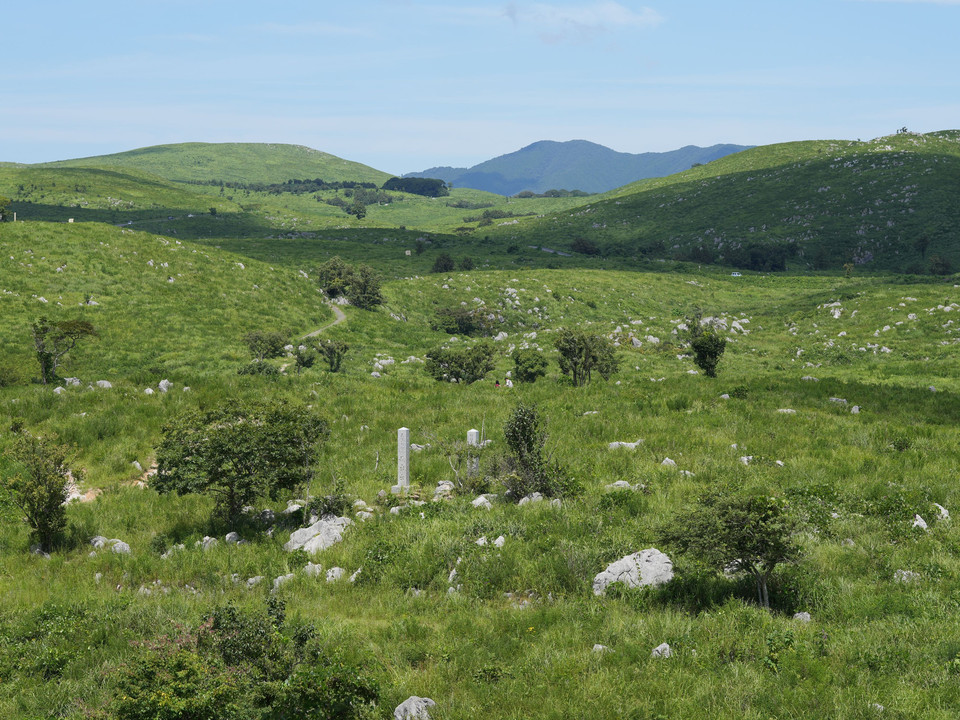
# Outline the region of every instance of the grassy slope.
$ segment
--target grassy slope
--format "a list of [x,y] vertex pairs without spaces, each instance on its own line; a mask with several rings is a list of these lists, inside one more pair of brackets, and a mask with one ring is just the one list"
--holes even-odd
[[850,260],[878,269],[901,269],[913,264],[923,267],[925,259],[913,244],[922,233],[931,240],[925,255],[942,254],[956,264],[960,259],[957,231],[960,211],[952,200],[960,188],[960,132],[895,135],[864,143],[829,141],[791,143],[755,148],[670,177],[628,185],[588,203],[580,210],[522,222],[521,227],[500,228],[496,235],[526,242],[552,241],[562,245],[584,236],[614,252],[631,255],[641,252],[687,257],[698,247],[722,260],[742,245],[784,245],[793,256],[793,267],[836,267]]
[[281,144],[230,143],[184,143],[179,144],[154,146],[115,154],[47,163],[40,167],[116,167],[139,170],[175,181],[197,181],[218,180],[247,183],[279,183],[291,179],[308,179],[321,178],[328,181],[352,180],[382,183],[390,178],[390,174],[304,146]]
[[[249,326],[308,328],[319,316],[312,285],[294,270],[278,270],[186,243],[96,226],[26,226],[0,228],[6,293],[0,295],[1,363],[30,375],[27,322],[60,299],[66,312],[90,292],[102,304],[85,308],[104,336],[76,352],[65,370],[84,379],[112,379],[113,391],[72,388],[61,397],[23,382],[0,389],[0,424],[21,416],[34,431],[57,432],[80,445],[91,482],[109,490],[96,502],[70,508],[73,545],[45,560],[26,554],[27,535],[8,508],[0,534],[0,622],[13,645],[0,643],[0,708],[5,717],[82,716],[81,701],[96,708],[110,695],[113,670],[141,651],[129,643],[171,631],[171,620],[196,622],[217,603],[262,604],[267,588],[248,592],[229,578],[295,572],[306,560],[279,550],[285,535],[207,552],[191,549],[165,561],[149,548],[155,534],[188,544],[212,532],[204,499],[166,497],[117,485],[138,475],[129,462],[148,463],[161,419],[181,407],[244,395],[309,398],[333,423],[314,493],[328,490],[332,474],[369,502],[391,482],[397,426],[410,426],[414,441],[432,446],[413,458],[413,479],[426,493],[453,474],[440,448],[477,426],[501,448],[500,428],[518,396],[537,403],[547,419],[548,449],[586,488],[559,509],[500,505],[488,514],[469,507],[469,497],[360,524],[315,562],[362,571],[359,582],[330,585],[300,576],[281,591],[291,617],[315,622],[328,640],[371,648],[384,686],[384,715],[411,693],[436,699],[436,717],[565,718],[575,706],[591,717],[767,718],[776,716],[866,718],[877,701],[894,717],[949,718],[960,712],[960,696],[950,663],[957,654],[960,529],[936,518],[932,502],[960,509],[954,480],[960,391],[955,360],[957,292],[950,284],[900,285],[881,280],[541,270],[461,273],[395,281],[386,286],[388,305],[372,314],[348,309],[348,321],[328,332],[352,344],[344,374],[330,375],[317,366],[300,377],[238,380],[233,371],[244,353],[237,338]],[[724,480],[777,488],[808,519],[804,561],[777,580],[772,616],[750,605],[750,583],[695,579],[692,566],[678,558],[679,581],[665,591],[593,598],[591,577],[614,558],[655,544],[658,524],[702,490]],[[551,374],[533,386],[496,390],[490,381],[460,388],[432,381],[417,363],[400,363],[446,338],[427,328],[434,308],[464,303],[495,309],[506,321],[497,374],[506,373],[510,345],[539,344],[551,357]],[[574,324],[621,337],[633,329],[644,346],[623,346],[621,374],[579,390],[559,383],[550,341],[554,328]],[[717,380],[687,374],[692,364],[672,330],[695,306],[741,321],[748,334],[733,333]],[[128,541],[133,555],[89,554],[85,540],[96,533]],[[647,483],[650,493],[609,496],[603,486],[618,479]],[[146,397],[141,388],[169,374],[176,392]],[[669,662],[651,660],[650,649],[666,640],[678,654]],[[503,592],[536,592],[530,607],[519,611]],[[645,439],[634,453],[606,450],[609,441]],[[396,358],[378,380],[369,375],[378,353]],[[508,537],[501,552],[475,545],[477,537]],[[892,581],[899,567],[921,573],[913,586]],[[457,560],[461,592],[448,596],[447,577]],[[137,588],[159,580],[171,594],[138,595]],[[910,529],[914,511],[932,523],[929,534]],[[695,478],[659,466],[668,455]],[[799,609],[814,614],[810,626],[789,619]],[[613,648],[608,655],[590,653],[597,641]],[[739,387],[741,397],[718,398]]]

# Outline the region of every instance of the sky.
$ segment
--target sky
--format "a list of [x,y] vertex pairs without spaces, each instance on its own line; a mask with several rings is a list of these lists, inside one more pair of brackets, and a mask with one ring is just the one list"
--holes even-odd
[[870,139],[904,128],[922,132],[960,128],[960,0],[652,0],[440,1],[436,0],[277,1],[219,0],[26,0],[8,4],[0,16],[0,161],[32,163],[102,154],[176,142],[268,142],[304,145],[396,174],[442,165],[470,166],[541,140],[590,140],[624,153],[661,152],[685,146],[724,143],[755,145],[810,139]]

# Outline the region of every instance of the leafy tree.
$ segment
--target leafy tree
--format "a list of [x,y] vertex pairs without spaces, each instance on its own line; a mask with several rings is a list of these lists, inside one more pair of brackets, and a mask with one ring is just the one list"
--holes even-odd
[[318,284],[331,299],[342,295],[348,299],[351,304],[362,309],[371,309],[383,303],[380,276],[369,266],[362,264],[355,268],[347,264],[337,255],[317,268]]
[[468,256],[461,259],[460,264],[460,269],[463,271],[469,271],[473,270],[475,266],[473,259]]
[[325,359],[328,364],[330,372],[340,372],[342,361],[350,346],[341,340],[331,339],[324,339],[319,341],[316,347],[321,356]]
[[165,424],[157,451],[158,472],[153,484],[158,492],[205,493],[216,497],[218,511],[232,523],[240,517],[243,507],[264,496],[275,498],[281,490],[292,490],[306,485],[313,476],[312,466],[318,445],[328,435],[327,424],[305,407],[281,402],[254,404],[232,400],[210,410],[189,412]]
[[306,348],[302,347],[298,347],[294,355],[295,364],[298,377],[303,369],[308,369],[314,365],[317,357],[314,350],[310,348]]
[[358,220],[362,220],[367,215],[367,209],[365,204],[359,200],[357,200],[348,208],[348,213],[355,216]]
[[271,331],[262,331],[259,330],[248,333],[242,337],[247,345],[253,358],[258,362],[262,362],[266,359],[275,358],[281,356],[287,343],[286,336],[279,332]]
[[532,383],[546,374],[546,369],[548,364],[546,359],[540,351],[532,348],[515,350],[512,356],[514,363],[514,377],[520,382]]
[[717,571],[743,571],[753,576],[757,585],[758,600],[763,607],[769,608],[769,581],[777,565],[797,559],[800,555],[800,549],[794,539],[798,524],[781,500],[770,495],[737,493],[720,490],[702,496],[697,505],[676,517],[661,532],[663,541],[680,552]]
[[393,177],[383,184],[382,189],[391,191],[406,192],[420,195],[428,197],[444,197],[449,195],[449,190],[443,180],[430,178],[405,178]]
[[7,213],[7,209],[9,205],[10,201],[7,197],[0,195],[0,223],[6,220]]
[[427,353],[425,368],[428,373],[437,380],[443,380],[469,384],[481,379],[494,368],[494,361],[495,349],[490,341],[482,341],[471,347],[447,348],[437,347]]
[[546,434],[539,411],[535,405],[529,405],[519,402],[504,425],[505,442],[516,460],[519,469],[526,474],[541,475],[544,471],[543,447],[546,441]]
[[17,434],[8,456],[21,467],[15,474],[4,480],[2,486],[11,496],[33,532],[42,549],[48,551],[66,526],[66,513],[64,505],[68,495],[70,474],[67,464],[70,453],[67,447],[42,438],[32,436],[23,431]]
[[554,345],[560,353],[559,362],[561,371],[566,375],[571,376],[574,386],[583,386],[590,382],[594,369],[606,380],[619,369],[619,360],[616,356],[612,342],[604,336],[587,333],[582,330],[560,329]]
[[453,272],[455,268],[455,263],[451,256],[446,251],[437,256],[430,272],[437,273],[446,273]]
[[914,249],[920,253],[922,258],[925,258],[925,254],[930,244],[930,239],[928,233],[921,233],[916,239],[913,244]]
[[217,215],[217,208],[215,207],[210,207],[209,209],[209,213],[212,217]]
[[42,315],[31,327],[32,335],[41,372],[41,380],[43,384],[55,383],[58,378],[57,371],[66,354],[75,347],[78,342],[87,337],[97,337],[97,332],[89,321],[78,319],[52,322]]
[[425,248],[425,242],[421,239],[417,239],[415,246],[415,251],[416,255],[420,255],[424,252]]
[[316,271],[318,283],[323,291],[331,298],[336,298],[344,293],[353,273],[353,269],[338,256],[335,256],[319,266]]
[[434,321],[430,323],[432,329],[451,334],[473,336],[490,334],[492,330],[491,321],[487,319],[488,311],[484,308],[478,308],[470,309],[462,307],[452,307],[450,308],[441,308],[436,311]]
[[353,306],[363,309],[371,309],[382,304],[384,300],[381,290],[381,277],[369,266],[361,264],[350,274],[344,294]]

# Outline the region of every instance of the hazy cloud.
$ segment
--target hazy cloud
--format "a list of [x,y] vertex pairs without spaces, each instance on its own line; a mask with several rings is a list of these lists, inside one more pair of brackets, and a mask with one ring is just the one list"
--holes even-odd
[[345,36],[368,37],[373,33],[363,27],[353,27],[320,22],[305,22],[307,23],[290,24],[268,23],[259,27],[264,32],[274,34],[308,36]]
[[628,29],[644,29],[658,26],[664,19],[655,9],[647,7],[632,9],[611,0],[600,0],[589,4],[573,5],[563,5],[555,3],[510,3],[503,9],[503,15],[508,18],[517,26],[533,26],[544,42],[555,43],[589,41],[600,35]]

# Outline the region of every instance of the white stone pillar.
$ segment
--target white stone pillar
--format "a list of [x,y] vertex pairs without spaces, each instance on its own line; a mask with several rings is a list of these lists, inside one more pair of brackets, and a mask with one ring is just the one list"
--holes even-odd
[[390,489],[395,495],[409,490],[409,466],[410,444],[410,432],[409,428],[403,427],[398,430],[398,444],[397,451],[398,465],[397,484]]
[[[479,448],[480,446],[480,435],[479,431],[475,429],[470,429],[467,434],[467,446]],[[479,458],[474,456],[475,457],[468,457],[468,476],[476,476],[479,472]]]

